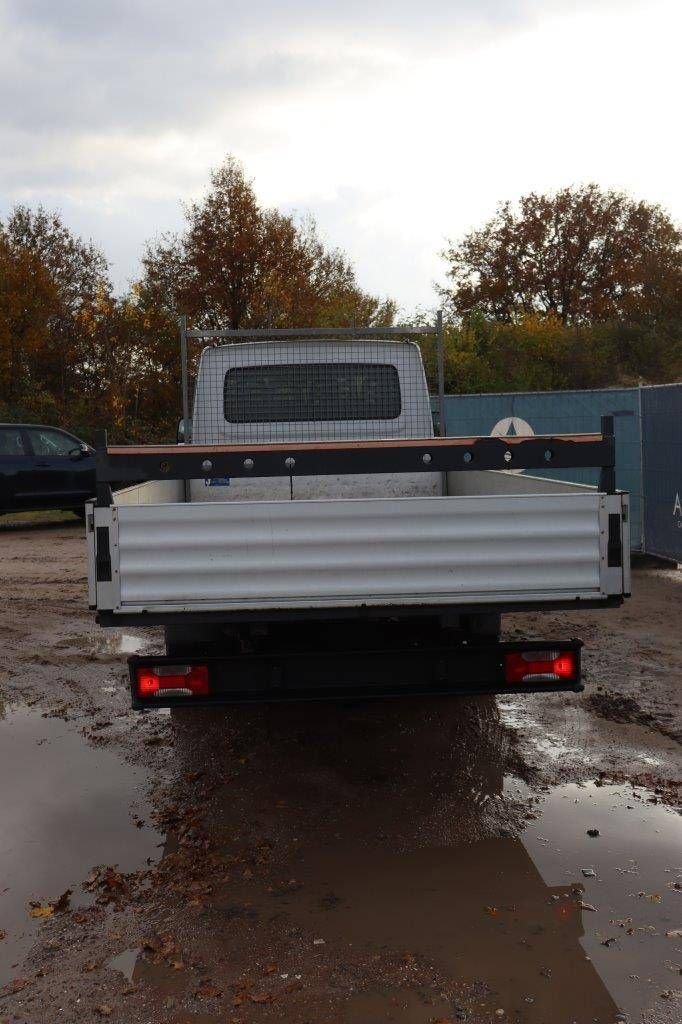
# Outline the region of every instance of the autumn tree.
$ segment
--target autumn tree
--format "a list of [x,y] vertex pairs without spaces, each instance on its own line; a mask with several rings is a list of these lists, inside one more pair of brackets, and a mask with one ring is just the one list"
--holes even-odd
[[610,321],[661,323],[682,316],[682,232],[659,206],[590,184],[545,195],[531,193],[521,198],[518,204],[502,203],[492,220],[457,243],[451,243],[445,252],[450,282],[441,292],[456,318],[469,317],[475,309],[496,321],[510,322],[535,314],[550,315],[567,324],[591,324]]
[[65,226],[59,214],[46,212],[41,206],[34,210],[18,204],[0,229],[8,259],[16,267],[30,267],[34,284],[49,282],[51,297],[49,315],[44,316],[38,334],[35,320],[31,347],[22,344],[23,355],[24,387],[27,395],[39,389],[51,392],[60,407],[64,407],[72,395],[81,389],[83,368],[88,358],[88,335],[83,329],[84,315],[100,294],[110,291],[107,262],[104,256],[96,246],[77,237]]
[[358,286],[352,265],[340,250],[325,247],[312,220],[299,223],[290,215],[262,207],[240,164],[230,156],[211,176],[211,187],[203,199],[185,208],[186,228],[182,234],[166,236],[148,247],[143,261],[144,273],[138,287],[139,300],[143,309],[162,311],[173,315],[186,314],[194,325],[206,329],[222,327],[239,328],[391,324],[396,306],[367,294]]
[[4,231],[0,230],[0,398],[7,409],[23,402],[29,390],[29,384],[33,383],[33,398],[36,399],[36,368],[48,339],[51,321],[59,310],[58,290],[51,276],[38,257],[26,249],[12,245]]
[[19,203],[13,209],[4,227],[7,240],[12,249],[28,251],[37,259],[53,279],[65,311],[73,315],[88,302],[92,301],[108,277],[108,263],[103,253],[91,241],[87,242],[77,236],[64,224],[60,214],[46,211],[41,205],[33,210]]

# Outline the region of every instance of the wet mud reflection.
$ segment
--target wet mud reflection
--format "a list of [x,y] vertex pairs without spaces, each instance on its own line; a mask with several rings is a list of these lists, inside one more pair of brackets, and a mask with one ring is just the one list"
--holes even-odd
[[30,946],[40,920],[29,917],[29,901],[46,903],[72,887],[75,902],[86,906],[88,897],[79,884],[95,864],[118,863],[122,870],[136,870],[146,857],[155,857],[160,836],[153,828],[135,829],[129,813],[132,804],[145,813],[143,799],[145,774],[122,762],[112,751],[90,746],[73,726],[56,717],[46,717],[36,708],[14,706],[5,710],[0,701],[0,925],[6,936],[0,944],[0,987],[15,973],[13,969]]
[[[581,849],[564,862],[551,852],[568,830],[583,824],[570,819],[571,800],[550,820],[535,820],[541,808],[524,782],[513,783],[517,757],[492,699],[424,704],[260,708],[220,714],[174,715],[175,750],[187,778],[197,773],[217,784],[206,805],[211,845],[212,884],[185,930],[202,950],[201,971],[211,979],[207,1009],[224,1010],[233,998],[241,1019],[428,1022],[442,1020],[547,1022],[615,1022],[619,1008],[612,994],[623,988],[610,979],[610,992],[585,949],[586,880],[580,869]],[[165,968],[140,957],[133,972],[134,981],[156,986],[180,1011],[190,989]],[[536,839],[540,828],[552,834],[551,844]],[[166,856],[176,857],[178,843],[172,838]]]

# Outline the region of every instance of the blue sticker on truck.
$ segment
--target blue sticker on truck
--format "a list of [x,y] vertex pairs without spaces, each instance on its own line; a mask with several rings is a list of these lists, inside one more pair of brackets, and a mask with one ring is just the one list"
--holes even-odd
[[204,487],[225,486],[230,486],[230,477],[217,477],[215,478],[209,478],[204,480]]

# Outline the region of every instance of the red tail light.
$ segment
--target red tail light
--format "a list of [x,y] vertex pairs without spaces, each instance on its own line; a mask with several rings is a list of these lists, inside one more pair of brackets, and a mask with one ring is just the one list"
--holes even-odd
[[575,679],[577,675],[577,656],[574,650],[530,650],[521,652],[505,652],[505,679],[508,684],[527,683],[525,684],[552,683]]
[[137,691],[139,698],[206,695],[210,693],[208,668],[204,665],[175,664],[171,665],[141,665],[136,667],[135,672]]

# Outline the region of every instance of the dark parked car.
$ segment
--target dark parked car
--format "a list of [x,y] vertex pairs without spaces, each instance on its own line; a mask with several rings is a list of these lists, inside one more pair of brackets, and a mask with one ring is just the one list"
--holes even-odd
[[93,449],[75,436],[55,427],[30,424],[0,424],[0,513],[46,509],[72,510],[82,516],[85,502],[95,494],[95,454]]

